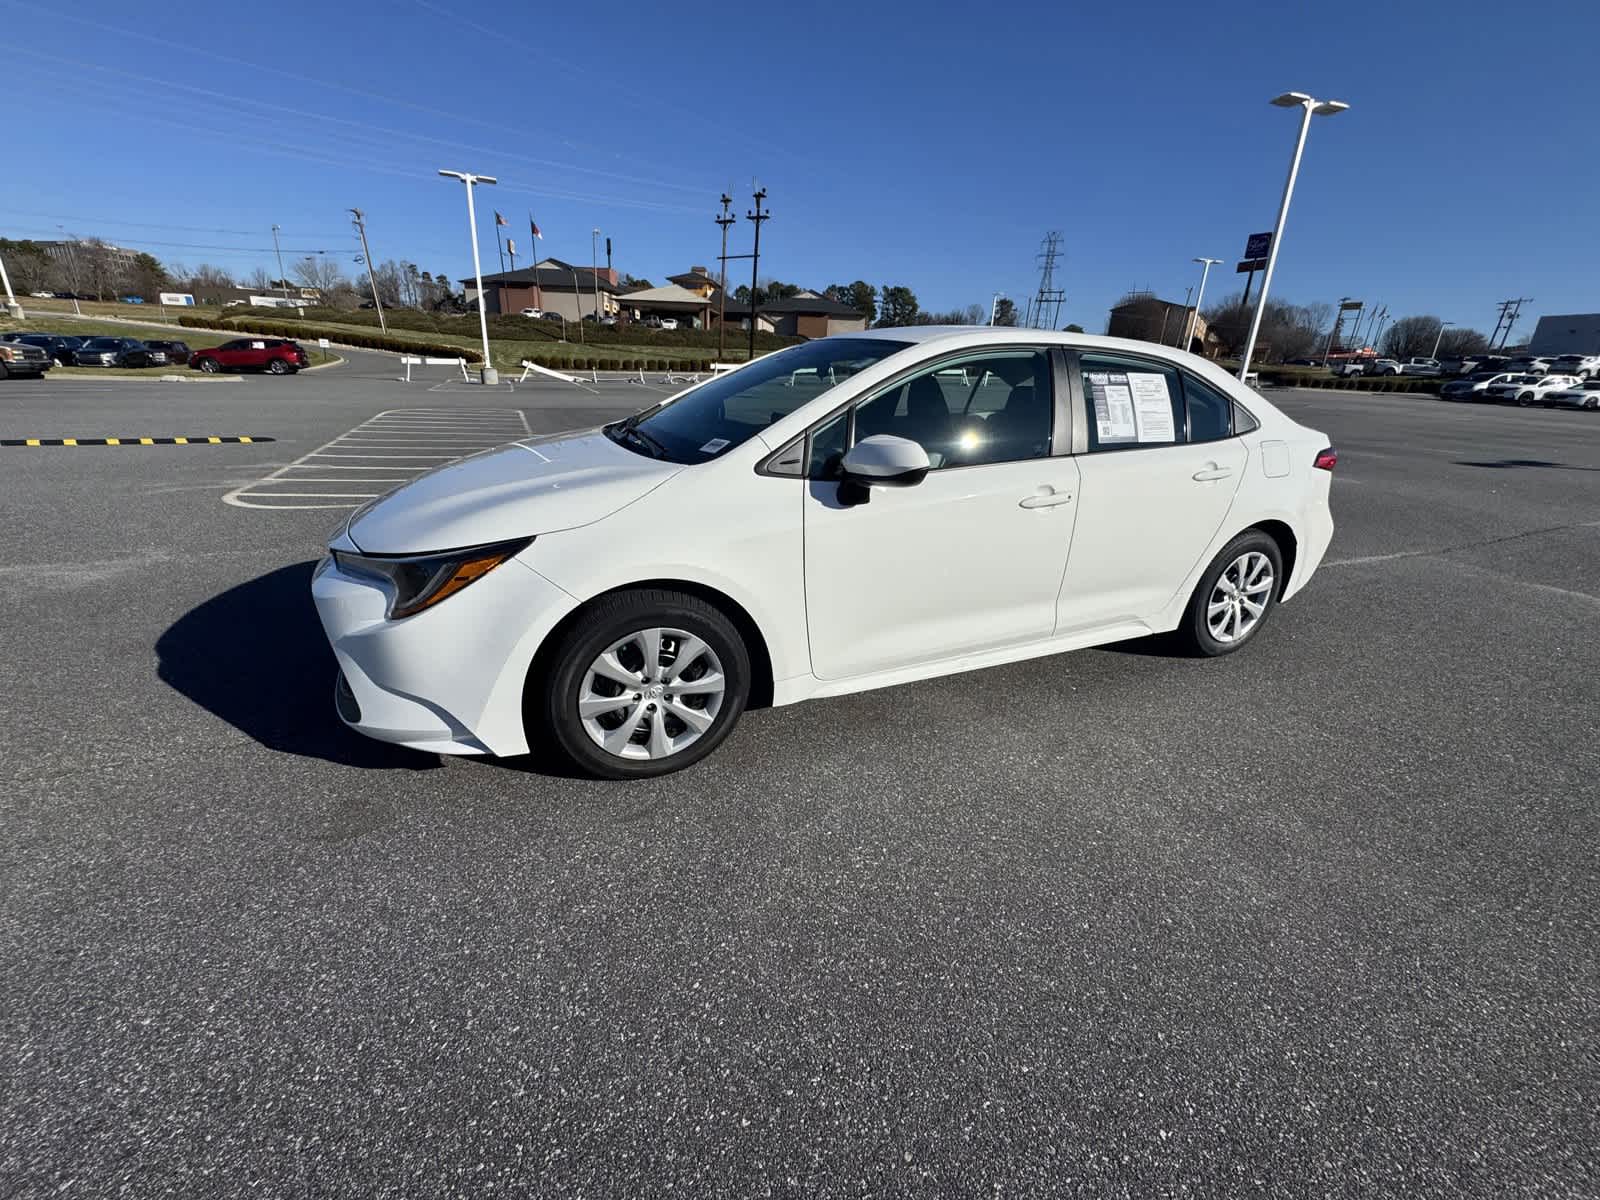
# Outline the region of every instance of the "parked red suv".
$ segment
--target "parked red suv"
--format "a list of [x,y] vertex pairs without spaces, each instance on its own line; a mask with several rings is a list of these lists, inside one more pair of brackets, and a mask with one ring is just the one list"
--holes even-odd
[[230,341],[219,346],[193,350],[189,358],[189,367],[208,373],[215,373],[225,370],[263,370],[279,375],[292,373],[309,365],[309,358],[299,344],[291,340],[262,338],[247,338]]

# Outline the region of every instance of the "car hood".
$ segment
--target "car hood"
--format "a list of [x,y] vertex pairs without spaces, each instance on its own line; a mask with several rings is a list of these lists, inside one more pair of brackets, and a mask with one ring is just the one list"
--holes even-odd
[[348,536],[364,552],[380,554],[417,554],[549,533],[593,523],[634,502],[684,468],[682,464],[644,457],[618,445],[597,429],[576,433],[526,439],[438,468],[391,492],[355,514],[349,525]]

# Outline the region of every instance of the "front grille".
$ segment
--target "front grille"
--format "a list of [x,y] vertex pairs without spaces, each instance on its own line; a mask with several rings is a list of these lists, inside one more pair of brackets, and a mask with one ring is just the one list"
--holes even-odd
[[352,723],[359,723],[361,719],[361,709],[344,673],[340,671],[337,678],[335,692],[336,710],[343,720]]

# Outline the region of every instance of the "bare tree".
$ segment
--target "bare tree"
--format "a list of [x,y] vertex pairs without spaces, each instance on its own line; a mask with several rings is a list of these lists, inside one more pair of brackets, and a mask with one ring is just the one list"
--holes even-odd
[[264,268],[259,266],[254,268],[247,280],[248,286],[260,293],[264,294],[271,290],[273,285],[273,276]]
[[1488,350],[1488,337],[1478,330],[1469,328],[1447,328],[1440,342],[1439,352],[1442,356],[1453,357],[1482,353]]
[[330,261],[324,257],[308,255],[294,263],[291,269],[293,275],[302,285],[325,293],[331,291],[345,279],[342,270],[337,261]]
[[1384,332],[1381,348],[1384,354],[1390,357],[1403,360],[1412,357],[1421,357],[1430,353],[1436,340],[1443,341],[1439,337],[1441,326],[1440,318],[1430,315],[1416,315],[1399,318]]

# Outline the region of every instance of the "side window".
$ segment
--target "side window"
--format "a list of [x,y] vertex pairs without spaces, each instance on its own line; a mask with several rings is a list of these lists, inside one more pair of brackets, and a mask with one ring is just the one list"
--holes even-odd
[[[881,433],[903,437],[923,445],[935,470],[1010,462],[1050,455],[1054,410],[1053,376],[1048,351],[1021,349],[975,355],[923,371],[861,402],[855,409],[855,441]],[[843,420],[837,419],[814,431],[811,467],[814,472],[843,452]]]
[[1232,411],[1232,400],[1190,375],[1183,375],[1183,387],[1188,424],[1188,441],[1197,443],[1226,439],[1233,434]]
[[1084,354],[1080,360],[1088,423],[1090,452],[1156,447],[1181,443],[1187,439],[1183,394],[1178,370],[1150,360]]

